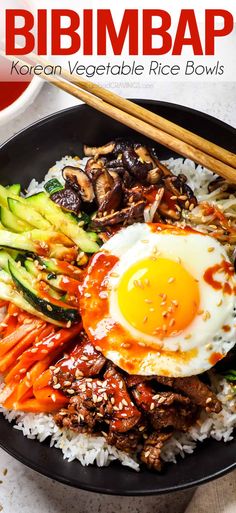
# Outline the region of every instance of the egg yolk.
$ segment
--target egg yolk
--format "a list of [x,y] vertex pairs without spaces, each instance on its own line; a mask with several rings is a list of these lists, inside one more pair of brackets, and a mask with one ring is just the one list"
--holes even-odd
[[161,339],[169,336],[173,336],[185,329],[194,319],[199,309],[200,297],[198,282],[181,264],[166,258],[148,258],[137,262],[133,265],[124,273],[119,282],[118,289],[118,302],[120,310],[128,323],[138,330],[147,335],[156,336]]

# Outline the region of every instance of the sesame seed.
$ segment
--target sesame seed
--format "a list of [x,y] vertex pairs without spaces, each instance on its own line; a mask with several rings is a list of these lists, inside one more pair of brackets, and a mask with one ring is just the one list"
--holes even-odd
[[51,306],[52,305],[47,305],[47,307],[46,307],[48,311],[52,311],[53,310]]
[[208,253],[209,251],[210,253],[214,251],[216,249],[213,247],[209,247],[208,249]]
[[210,319],[211,317],[211,315],[209,311],[205,311],[202,316],[203,321],[206,321]]
[[150,285],[150,280],[146,278],[144,280],[145,285],[148,286]]
[[124,399],[122,399],[122,402],[124,406],[128,406],[128,402]]
[[172,300],[171,302],[174,306],[178,307],[179,305],[178,301],[176,300]]
[[107,433],[106,433],[103,431],[101,431],[101,434],[105,437],[107,437]]
[[217,307],[220,307],[221,306],[223,302],[222,299],[217,303]]
[[[71,386],[72,382],[71,384],[71,381],[64,381],[64,385],[67,386]],[[57,378],[56,377],[56,379],[57,379]]]
[[123,387],[123,383],[124,382],[120,381],[119,386],[120,389],[124,388]]
[[176,280],[175,279],[174,277],[170,277],[168,280],[168,283],[172,283]]
[[150,312],[154,312],[156,310],[152,307],[150,308],[149,309]]
[[55,367],[54,374],[56,374],[60,372],[60,368],[58,366],[56,369]]
[[84,292],[84,296],[87,298],[90,298],[91,296],[91,294],[87,292],[85,294]]
[[122,410],[123,409],[123,405],[121,401],[119,404],[119,410]]
[[122,347],[126,349],[128,349],[132,346],[131,345],[130,343],[122,343],[121,346]]
[[96,394],[92,394],[92,398],[94,403],[98,402],[97,401],[97,397]]
[[189,200],[188,199],[185,203],[185,208],[188,209],[190,204]]
[[69,320],[66,325],[67,328],[70,328],[72,324],[71,320],[70,322]]
[[61,336],[60,333],[56,333],[54,336],[55,341],[56,340],[59,340]]
[[184,339],[187,340],[191,338],[193,336],[190,334],[186,334],[188,335],[184,336]]
[[98,351],[102,351],[101,347],[97,345],[96,344],[95,349]]
[[53,376],[53,383],[56,384],[57,384],[58,381],[56,376]]
[[165,317],[166,317],[168,313],[169,312],[165,311],[163,313],[162,311],[162,316]]
[[141,240],[142,243],[148,243],[150,241],[146,240]]
[[148,316],[146,316],[148,315],[144,316],[143,320],[143,324],[145,324],[148,320]]
[[212,350],[213,348],[213,344],[210,343],[205,346],[206,350]]
[[111,401],[110,399],[112,405],[116,404],[115,403],[115,401],[114,397],[111,397]]
[[154,303],[153,302],[152,300],[146,298],[144,299],[145,303],[150,304]]
[[148,452],[147,450],[144,454],[145,457],[148,457],[150,454],[150,449]]
[[174,195],[170,197],[171,200],[175,200],[178,198],[176,197],[178,196]]
[[166,300],[163,300],[160,304],[161,306],[165,306],[166,304]]
[[114,278],[119,277],[119,274],[115,272],[111,272],[110,275],[112,277],[116,277]]
[[150,410],[152,411],[155,407],[155,403],[153,401],[150,406]]
[[41,352],[43,354],[48,354],[48,350],[46,349],[42,349]]
[[32,348],[31,351],[31,353],[36,353],[38,350],[38,348]]
[[185,195],[180,195],[178,199],[184,201],[188,200],[187,199],[187,196]]
[[[71,395],[72,395],[76,392],[72,389],[67,389],[67,393]],[[55,388],[55,387],[54,386],[54,388]]]
[[104,398],[107,402],[108,398],[108,397],[106,393],[104,393]]
[[52,401],[55,402],[56,402],[56,398],[55,394],[52,394],[51,397]]
[[53,385],[53,388],[56,389],[60,389],[61,387],[60,383],[56,383],[58,384]]
[[140,433],[141,432],[145,430],[145,426],[140,426],[139,429]]
[[169,323],[169,327],[172,327],[175,323],[175,319],[172,318]]
[[192,211],[194,209],[195,205],[193,203],[189,206],[189,210]]
[[206,400],[206,404],[208,404],[212,402],[212,398],[210,397],[209,396]]
[[138,346],[143,347],[145,347],[145,343],[141,342],[138,342]]

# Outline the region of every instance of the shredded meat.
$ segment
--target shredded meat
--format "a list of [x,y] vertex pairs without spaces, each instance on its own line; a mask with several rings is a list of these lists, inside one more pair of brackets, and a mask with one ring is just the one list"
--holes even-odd
[[193,376],[181,378],[173,378],[157,376],[156,378],[159,383],[166,385],[174,389],[184,393],[187,396],[197,405],[203,408],[208,412],[213,412],[218,413],[221,411],[222,407],[220,402],[215,395],[206,384],[201,381],[197,376]]
[[89,377],[98,375],[105,364],[106,360],[101,353],[97,351],[87,337],[87,336],[84,332],[80,337],[80,339],[71,352],[58,361],[53,372],[53,381],[54,385],[60,384],[60,388],[65,392],[68,390],[73,390],[74,384],[76,387],[76,381],[82,377]]
[[104,380],[85,378],[76,381],[73,389],[66,392],[73,392],[74,396],[70,400],[66,416],[64,409],[62,417],[56,416],[56,421],[61,425],[68,428],[71,420],[71,429],[76,429],[80,430],[81,427],[87,426],[90,432],[95,431],[98,423],[104,422],[110,425],[110,430],[120,433],[126,432],[132,429],[139,421],[141,414],[132,401],[126,388],[125,381],[112,365],[110,365],[104,375]]
[[119,450],[126,452],[130,454],[134,454],[137,450],[138,446],[142,441],[142,434],[137,428],[126,433],[119,433],[110,431],[107,436],[106,439],[109,444],[112,445],[116,446]]
[[161,450],[164,444],[171,436],[173,432],[167,433],[153,432],[144,443],[144,446],[140,456],[141,461],[150,469],[157,471],[160,471],[162,466],[161,457]]
[[187,431],[191,425],[195,422],[197,413],[197,408],[194,406],[189,398],[173,392],[160,392],[156,393],[148,383],[140,383],[134,388],[132,392],[135,398],[137,405],[149,415],[150,422],[155,430],[160,430],[170,428],[183,431]]

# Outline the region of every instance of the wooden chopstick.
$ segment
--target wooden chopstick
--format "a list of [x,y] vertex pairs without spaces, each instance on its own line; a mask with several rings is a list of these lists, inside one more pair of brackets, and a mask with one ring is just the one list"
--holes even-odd
[[[70,73],[68,81],[67,77],[67,71],[63,69],[63,76],[61,72],[56,79],[43,73],[39,76],[56,87],[61,89],[86,103],[97,110],[136,131],[157,142],[183,156],[191,159],[197,163],[213,171],[231,182],[236,183],[236,170],[231,166],[205,153],[182,140],[167,133],[162,130],[151,125],[135,116],[136,112],[136,105],[130,102],[133,108],[133,113],[132,115],[99,98],[91,93],[81,89],[75,84],[77,78],[72,81]],[[47,61],[31,54],[28,57],[34,63],[42,62],[46,63]],[[29,63],[17,57],[20,66]],[[12,61],[16,59],[15,56],[6,56]],[[144,109],[148,116],[149,111]],[[47,65],[52,65],[52,63],[47,63]]]
[[[217,145],[166,119],[161,116],[154,113],[106,89],[101,86],[82,77],[75,77],[66,70],[63,67],[60,76],[69,82],[94,95],[125,112],[126,112],[147,123],[179,139],[225,163],[236,169],[236,154],[233,153]],[[45,66],[52,65],[47,60],[32,53],[30,55],[35,62],[39,62]]]

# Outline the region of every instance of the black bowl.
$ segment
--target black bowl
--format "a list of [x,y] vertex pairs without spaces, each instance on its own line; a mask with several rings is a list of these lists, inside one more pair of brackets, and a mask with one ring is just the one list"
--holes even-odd
[[[49,447],[48,443],[41,443],[25,438],[0,415],[0,446],[17,459],[40,473],[69,485],[87,490],[118,495],[144,495],[170,492],[201,484],[220,476],[236,467],[236,441],[226,444],[212,440],[200,444],[195,452],[184,460],[180,459],[177,465],[171,464],[166,466],[161,474],[156,474],[144,469],[137,473],[116,463],[107,468],[83,467],[77,462],[69,463],[63,459],[60,451]],[[66,154],[82,154],[82,142],[92,145],[102,144],[115,137],[130,136],[145,142],[144,138],[118,123],[84,105],[62,111],[46,118],[28,128],[12,138],[0,148],[1,183],[6,184],[20,181],[25,187],[32,178],[42,179],[49,167]],[[219,144],[236,153],[236,130],[212,117],[184,107],[166,103],[143,100],[138,102],[147,108]],[[160,145],[159,152],[160,158],[167,158],[175,155]]]

